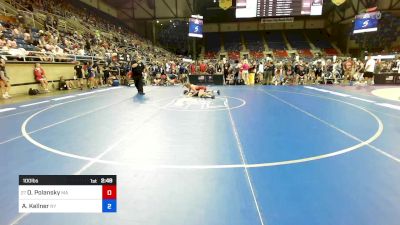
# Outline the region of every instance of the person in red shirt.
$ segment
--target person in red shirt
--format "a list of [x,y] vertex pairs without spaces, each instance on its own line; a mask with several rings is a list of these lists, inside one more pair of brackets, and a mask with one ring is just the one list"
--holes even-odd
[[35,80],[39,82],[40,82],[41,87],[43,88],[45,92],[51,92],[48,89],[48,83],[47,79],[45,75],[45,70],[41,67],[40,63],[36,63],[35,65],[34,72]]
[[241,66],[242,72],[242,79],[243,79],[245,84],[248,85],[249,83],[249,78],[248,80],[250,66],[246,58],[244,61],[243,59],[242,68]]
[[207,64],[203,61],[200,65],[200,71],[201,73],[205,73],[207,70]]
[[190,66],[190,68],[191,74],[195,74],[196,72],[196,67],[195,63],[192,63]]

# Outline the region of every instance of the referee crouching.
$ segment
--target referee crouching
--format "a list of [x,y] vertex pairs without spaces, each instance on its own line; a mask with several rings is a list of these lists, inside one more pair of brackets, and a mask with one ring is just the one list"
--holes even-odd
[[142,73],[143,73],[145,67],[142,61],[141,62],[141,57],[137,57],[137,60],[133,60],[131,66],[132,74],[132,78],[134,81],[136,89],[137,87],[138,93],[138,94],[142,95],[146,94],[143,91],[143,77]]

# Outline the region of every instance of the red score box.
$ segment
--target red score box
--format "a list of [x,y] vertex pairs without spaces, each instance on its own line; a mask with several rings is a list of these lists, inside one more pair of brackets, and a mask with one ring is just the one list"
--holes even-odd
[[102,199],[116,199],[117,194],[116,185],[102,185]]

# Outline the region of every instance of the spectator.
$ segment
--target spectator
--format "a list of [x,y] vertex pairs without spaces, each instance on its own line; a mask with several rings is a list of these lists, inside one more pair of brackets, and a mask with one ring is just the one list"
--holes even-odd
[[258,66],[257,67],[257,78],[260,83],[264,82],[263,81],[264,67],[264,66],[262,62],[260,61]]
[[201,73],[205,73],[207,70],[207,65],[203,60],[202,63],[200,65],[200,71]]
[[255,83],[255,78],[257,67],[258,66],[254,63],[250,63],[249,73],[248,75],[247,84],[250,85],[254,85]]
[[53,24],[52,25],[54,29],[58,29],[58,21],[59,23],[58,17],[54,17]]
[[6,62],[4,59],[0,59],[0,86],[1,88],[2,98],[6,99],[11,97],[9,94],[10,89],[11,87],[10,82],[10,78],[7,76],[5,66]]
[[7,46],[7,42],[8,42],[6,38],[2,35],[0,39],[0,49],[1,47],[4,51],[5,49],[2,48],[6,47],[6,49],[8,49]]
[[[106,84],[110,84],[110,76],[111,78],[110,73],[110,69],[108,65],[109,64],[105,64],[103,68],[103,72],[104,82],[105,80]],[[111,83],[112,85],[112,80]]]
[[75,75],[74,75],[78,80],[78,86],[82,91],[83,87],[83,84],[84,72],[83,68],[80,63],[81,62],[77,61],[75,67],[74,66],[74,71]]
[[76,87],[74,85],[73,82],[66,80],[65,80],[63,76],[60,77],[59,86],[59,90],[71,90],[71,89]]
[[230,72],[230,65],[228,61],[227,60],[224,64],[223,69],[224,78],[225,82],[227,82],[228,76]]
[[36,63],[35,65],[34,72],[35,80],[39,82],[42,88],[45,92],[51,92],[48,89],[48,83],[47,79],[45,75],[45,70],[41,67],[40,63]]
[[78,48],[76,54],[82,56],[86,55],[85,54],[85,50],[82,48],[79,49]]
[[343,63],[343,67],[345,72],[345,79],[349,80],[349,81],[353,80],[352,74],[353,70],[354,64],[351,58],[352,57],[348,57],[346,61]]
[[16,17],[17,17],[18,25],[25,25],[26,22],[24,13],[22,11],[18,11],[18,13]]
[[31,36],[30,31],[29,29],[25,29],[25,31],[23,35],[24,36],[24,40],[26,44],[33,44],[33,41]]
[[248,77],[250,66],[248,63],[248,61],[246,58],[244,61],[243,59],[242,68],[241,66],[242,72],[242,78],[247,86],[248,82]]
[[210,62],[208,66],[207,67],[206,73],[207,71],[207,73],[212,75],[216,73],[214,72],[216,72],[214,67]]
[[50,30],[50,28],[53,24],[53,19],[51,15],[47,15],[46,18],[45,23],[45,27],[46,31]]
[[53,50],[52,51],[52,52],[55,56],[56,62],[63,62],[61,61],[65,60],[65,55],[63,49],[58,46],[55,46]]
[[22,26],[18,26],[20,27],[14,27],[14,28],[12,32],[13,37],[16,38],[22,38],[23,36],[22,30]]
[[375,66],[376,64],[374,58],[373,60],[371,54],[370,56],[369,54],[368,59],[365,65],[364,78],[366,78],[367,82],[367,84],[373,84],[374,74],[375,70]]
[[46,36],[42,30],[40,30],[39,33],[39,47],[43,47],[47,44],[46,37]]
[[268,61],[266,64],[264,82],[264,84],[271,84],[272,79],[274,76],[275,69],[275,65],[274,65],[273,61]]
[[88,84],[90,89],[94,89],[95,83],[95,74],[94,63],[91,61],[89,64],[88,68],[87,66],[88,78]]
[[103,74],[100,74],[100,69],[99,64],[98,66],[97,62],[94,62],[93,65],[93,71],[95,75],[95,76],[94,82],[97,89],[99,87],[100,79],[101,79],[100,76],[101,75],[102,78],[103,76]]
[[17,48],[17,44],[14,38],[15,37],[11,37],[7,42],[7,47],[10,49],[15,49]]

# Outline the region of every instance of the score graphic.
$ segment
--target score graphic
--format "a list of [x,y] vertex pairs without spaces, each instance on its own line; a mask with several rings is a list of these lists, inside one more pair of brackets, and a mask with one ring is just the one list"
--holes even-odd
[[192,18],[189,19],[189,32],[188,36],[192,37],[196,37],[201,38],[203,37],[203,16],[197,15],[192,15]]
[[294,16],[312,15],[310,16],[322,15],[323,0],[237,0],[236,14],[236,18],[243,18],[266,17]]
[[19,175],[19,212],[22,213],[111,213],[117,211],[117,196],[116,175]]
[[356,16],[355,19],[354,24],[354,28],[353,32],[354,34],[368,32],[373,32],[378,31],[378,22],[381,17],[381,13],[378,11],[379,12],[374,12],[361,14]]

